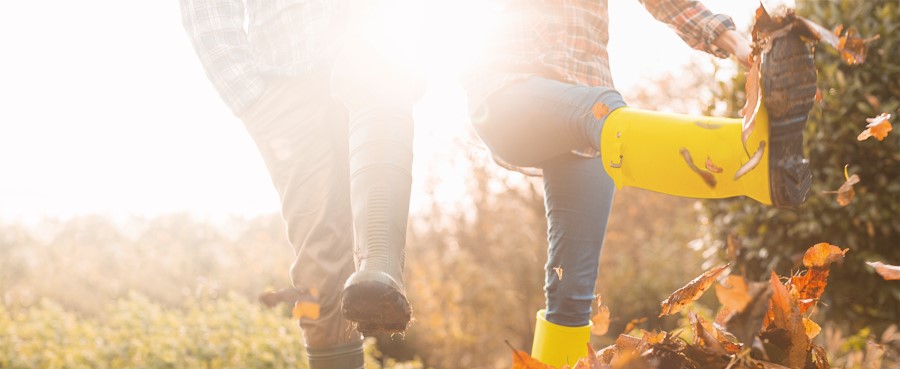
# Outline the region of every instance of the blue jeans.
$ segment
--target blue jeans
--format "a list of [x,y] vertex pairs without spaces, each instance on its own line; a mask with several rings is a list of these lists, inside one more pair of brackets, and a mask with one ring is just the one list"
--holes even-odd
[[[570,151],[591,147],[599,151],[599,139],[605,117],[596,117],[592,109],[597,102],[603,102],[612,110],[625,105],[620,94],[611,88],[577,86],[537,77],[513,84],[491,95],[475,112],[475,129],[495,156],[515,166],[542,168],[545,193],[545,205],[548,222],[548,261],[545,268],[546,319],[552,323],[565,326],[584,326],[589,322],[599,264],[599,258],[615,188],[612,180],[605,171],[600,158],[588,158],[576,155]],[[562,279],[557,273],[556,268],[563,268]]]

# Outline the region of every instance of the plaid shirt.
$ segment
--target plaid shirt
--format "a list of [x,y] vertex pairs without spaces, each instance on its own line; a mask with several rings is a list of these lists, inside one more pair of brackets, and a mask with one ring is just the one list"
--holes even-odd
[[[462,82],[467,91],[470,111],[474,112],[490,94],[512,82],[534,76],[539,76],[577,85],[614,87],[609,66],[607,46],[609,40],[608,25],[608,9],[606,0],[495,0],[498,4],[500,22],[485,46],[485,56],[463,75]],[[713,14],[698,1],[684,0],[640,0],[646,9],[657,19],[671,26],[690,47],[721,57],[728,57],[727,53],[712,44],[723,31],[736,28],[729,16]],[[517,168],[497,159],[502,166],[531,175],[540,175],[540,170],[532,168]],[[593,157],[600,155],[592,147],[574,152],[582,156]]]
[[328,68],[339,50],[346,4],[345,0],[180,0],[183,24],[189,36],[208,77],[222,98],[237,116],[264,94],[266,86],[265,77],[298,77]]

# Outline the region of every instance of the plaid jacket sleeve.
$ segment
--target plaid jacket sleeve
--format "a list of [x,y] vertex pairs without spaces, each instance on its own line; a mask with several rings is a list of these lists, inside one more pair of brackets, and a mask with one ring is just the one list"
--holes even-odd
[[646,9],[658,20],[667,24],[675,30],[679,37],[683,39],[691,48],[701,50],[722,58],[729,56],[728,52],[717,47],[713,43],[723,31],[736,29],[733,20],[728,16],[720,14],[714,14],[698,1],[686,0],[640,0]]
[[180,0],[183,25],[204,68],[207,76],[221,97],[236,115],[239,114],[257,100],[265,90],[265,82],[257,72],[258,64],[248,40],[247,34],[244,28],[245,12],[244,3],[240,0]]

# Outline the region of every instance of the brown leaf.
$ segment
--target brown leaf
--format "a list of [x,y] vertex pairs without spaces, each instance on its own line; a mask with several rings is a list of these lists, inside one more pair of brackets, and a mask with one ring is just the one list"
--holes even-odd
[[596,352],[596,356],[601,364],[610,364],[613,358],[616,354],[618,350],[615,344],[613,344],[602,349]]
[[832,263],[841,260],[850,249],[846,249],[842,250],[838,247],[827,243],[819,243],[809,248],[805,253],[803,257],[803,265],[808,268],[816,268],[827,267]]
[[785,360],[779,364],[792,368],[804,368],[807,361],[809,346],[809,340],[806,334],[806,329],[803,324],[801,315],[792,296],[781,282],[776,274],[772,271],[770,281],[773,292],[771,300],[768,323],[766,327],[767,331],[783,330],[787,337],[787,346],[778,347],[786,353]]
[[726,264],[707,271],[688,283],[688,284],[672,293],[666,300],[662,301],[660,317],[673,314],[679,312],[686,306],[700,297],[713,283],[718,277],[730,264]]
[[753,169],[757,167],[761,161],[764,155],[764,150],[766,145],[766,141],[760,141],[757,151],[753,154],[749,161],[741,166],[735,174],[733,179],[737,180],[748,173]]
[[555,267],[552,269],[556,272],[559,279],[560,280],[562,280],[564,271],[562,267],[561,266],[559,267]]
[[643,318],[638,318],[630,320],[626,325],[626,326],[623,332],[624,333],[626,334],[632,331],[638,326],[643,323],[647,321],[647,317],[641,317]]
[[882,141],[888,134],[892,130],[892,126],[889,120],[890,120],[892,115],[887,113],[883,113],[875,117],[866,119],[867,123],[866,129],[857,137],[858,141],[863,141],[871,137],[875,137],[878,141]]
[[882,276],[883,279],[888,280],[900,280],[900,266],[890,265],[879,262],[865,262],[870,266],[874,268],[878,274]]
[[714,164],[710,157],[708,156],[706,160],[705,165],[706,169],[713,173],[722,173],[723,169]]
[[610,313],[608,307],[604,305],[600,305],[598,301],[598,313],[591,318],[591,322],[592,324],[590,328],[591,334],[597,336],[601,336],[605,335],[608,331],[610,320]]
[[605,104],[601,102],[596,102],[592,107],[592,112],[595,118],[599,120],[604,118],[608,115],[610,111],[609,107]]
[[751,300],[751,299],[746,282],[743,277],[735,275],[729,275],[723,283],[715,285],[716,294],[719,301],[722,305],[734,312],[740,312],[744,310]]
[[851,65],[864,63],[867,49],[866,44],[878,39],[878,35],[864,39],[860,37],[855,29],[851,28],[842,36],[840,36],[843,29],[843,25],[838,25],[833,32],[829,31],[820,25],[802,17],[795,17],[794,23],[803,27],[803,31],[812,38],[817,41],[821,41],[831,46],[839,52],[843,61]]
[[853,188],[854,185],[860,182],[859,176],[855,174],[851,176],[847,177],[847,168],[845,165],[845,173],[846,181],[841,185],[837,191],[823,191],[823,193],[828,194],[837,194],[836,200],[841,207],[845,206],[852,202],[855,197],[855,192]]
[[717,182],[713,174],[696,166],[693,162],[690,152],[685,148],[681,148],[680,152],[683,158],[690,168],[696,173],[701,176],[705,183],[711,188],[715,188]]
[[716,355],[724,356],[728,354],[713,334],[712,330],[712,326],[696,314],[691,314],[690,317],[694,335],[693,340],[694,345]]
[[725,323],[726,328],[736,337],[738,342],[741,342],[749,346],[753,344],[755,336],[759,333],[768,312],[772,293],[772,289],[770,283],[760,282],[754,282],[749,285],[749,293],[751,297],[751,301],[743,312],[731,316]]

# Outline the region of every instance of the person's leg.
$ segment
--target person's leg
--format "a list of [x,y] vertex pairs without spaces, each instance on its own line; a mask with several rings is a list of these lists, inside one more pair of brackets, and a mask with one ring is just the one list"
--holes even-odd
[[[542,166],[544,176],[545,200],[548,223],[548,260],[546,265],[545,290],[547,301],[546,319],[555,324],[574,327],[588,325],[594,293],[594,284],[597,277],[600,253],[615,190],[613,182],[603,169],[600,158],[585,158],[570,154],[564,154],[546,162]],[[562,269],[561,277],[556,268]]]
[[559,367],[565,364],[571,365],[588,353],[586,346],[590,339],[589,319],[594,298],[594,283],[597,276],[600,253],[615,188],[611,179],[602,169],[600,158],[586,158],[567,153],[542,163],[548,224],[548,259],[545,269],[546,308],[537,313],[532,356],[543,362]]
[[270,81],[268,93],[241,117],[264,159],[275,188],[279,195],[290,242],[297,253],[291,271],[294,287],[317,297],[321,313],[318,319],[303,318],[300,322],[313,368],[362,367],[361,337],[340,314],[340,295],[344,281],[354,270],[347,148],[347,117],[343,107],[327,93],[327,81],[307,79]]
[[599,140],[606,115],[613,110],[625,106],[622,96],[612,88],[579,86],[538,77],[532,77],[521,82],[517,82],[494,93],[473,113],[472,121],[475,129],[494,154],[510,164],[522,167],[537,167],[544,161],[570,151],[589,149],[599,151]]
[[411,318],[411,309],[406,298],[402,276],[411,185],[413,125],[412,107],[424,91],[424,83],[401,66],[386,60],[384,55],[358,37],[348,37],[344,50],[336,62],[332,78],[332,88],[336,97],[346,107],[349,117],[349,143],[350,189],[358,268],[346,281],[342,295],[342,312],[347,319],[356,323],[358,331],[364,334],[377,333],[395,333],[405,331]]

